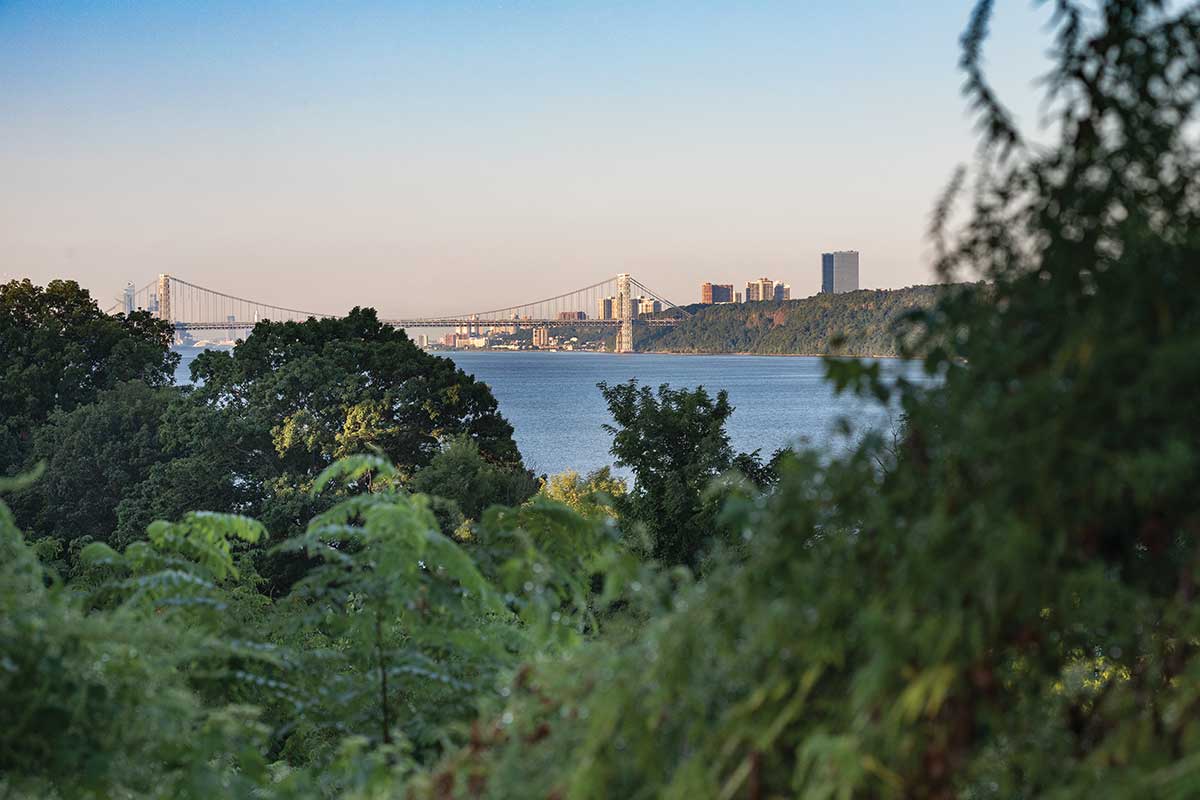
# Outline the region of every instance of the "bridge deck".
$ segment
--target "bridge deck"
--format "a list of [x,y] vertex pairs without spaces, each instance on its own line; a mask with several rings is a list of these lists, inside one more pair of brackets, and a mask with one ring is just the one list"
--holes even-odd
[[[618,327],[621,321],[616,319],[593,319],[571,320],[547,319],[493,320],[461,318],[450,319],[382,320],[386,323],[401,328],[434,327],[438,328],[461,327],[493,328],[512,327],[524,328],[539,327]],[[173,324],[177,330],[251,330],[256,323],[247,321],[201,322],[189,322],[177,321]],[[668,318],[658,319],[635,320],[637,324],[653,327],[665,327],[677,324],[680,320]]]

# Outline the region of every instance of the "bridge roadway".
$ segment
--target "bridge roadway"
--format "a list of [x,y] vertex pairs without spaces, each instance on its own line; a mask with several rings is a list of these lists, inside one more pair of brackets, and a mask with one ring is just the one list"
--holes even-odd
[[[583,319],[571,320],[549,319],[528,319],[496,320],[461,318],[415,320],[387,319],[381,321],[399,328],[444,328],[473,326],[483,328],[518,327],[522,328],[539,327],[618,327],[622,321],[618,319]],[[251,330],[256,323],[247,321],[201,322],[186,322],[176,321],[173,326],[178,330],[194,331],[211,330]],[[677,324],[680,320],[672,318],[634,320],[637,324],[652,327],[668,327]]]

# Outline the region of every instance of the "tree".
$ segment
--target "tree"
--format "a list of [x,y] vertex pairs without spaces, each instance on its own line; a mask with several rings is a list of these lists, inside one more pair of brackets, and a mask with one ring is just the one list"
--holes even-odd
[[158,440],[163,453],[162,459],[154,463],[141,481],[126,485],[115,508],[117,522],[113,537],[114,545],[123,545],[144,538],[149,525],[156,520],[177,520],[190,511],[201,511],[248,514],[256,512],[265,489],[244,479],[247,474],[246,454],[234,448],[228,417],[209,406],[195,402],[185,394],[177,397],[163,409],[158,425]]
[[720,391],[714,400],[701,386],[693,391],[660,386],[657,393],[633,380],[617,385],[598,384],[616,424],[604,426],[613,436],[612,452],[619,466],[629,467],[636,477],[632,490],[617,500],[620,517],[627,524],[642,524],[648,533],[652,557],[668,565],[698,566],[702,554],[716,534],[716,520],[719,504],[714,496],[705,494],[711,482],[733,466],[734,456],[724,425],[733,411],[725,391]]
[[[478,457],[480,474],[493,481],[509,480],[508,489],[496,482],[494,500],[514,499],[524,473],[510,426],[500,414],[489,388],[458,370],[450,360],[432,357],[413,345],[403,332],[379,321],[372,309],[355,309],[345,318],[282,323],[262,322],[230,351],[206,351],[190,365],[197,388],[170,406],[162,421],[160,435],[171,456],[122,497],[117,513],[122,540],[128,540],[156,518],[174,519],[189,510],[229,511],[257,517],[278,541],[304,529],[309,519],[333,503],[332,496],[315,496],[308,492],[318,474],[341,457],[368,452],[380,453],[399,469],[407,482],[457,437],[468,438]],[[295,555],[276,554],[260,565],[271,592],[284,593],[305,567]],[[441,515],[449,521],[456,512],[438,503]]]
[[478,445],[469,437],[461,436],[450,440],[443,450],[433,457],[429,465],[417,472],[410,483],[414,490],[454,501],[465,517],[472,520],[479,520],[484,510],[493,505],[518,506],[538,490],[537,480],[529,471],[491,463],[485,460]]
[[[352,483],[369,469],[375,491],[349,498],[314,518],[305,533],[283,544],[284,549],[304,552],[319,563],[294,586],[290,600],[304,609],[299,621],[320,641],[340,655],[343,667],[332,676],[322,670],[320,694],[332,704],[322,710],[333,720],[389,745],[398,731],[422,748],[437,747],[437,738],[427,733],[441,726],[433,720],[467,716],[471,700],[468,683],[483,679],[505,658],[501,640],[476,621],[493,614],[502,623],[508,613],[499,597],[461,547],[440,532],[426,497],[395,492],[398,472],[380,458],[341,461],[321,475],[313,490],[349,477]],[[443,646],[447,629],[458,629],[457,641],[452,649]]]
[[613,476],[609,467],[602,467],[582,477],[572,469],[549,477],[541,488],[541,494],[548,498],[564,504],[586,518],[605,517],[616,518],[617,514],[615,501],[627,493],[626,481]]
[[195,398],[238,418],[236,446],[258,457],[269,456],[281,471],[308,481],[339,457],[376,449],[409,474],[430,462],[447,439],[463,433],[475,441],[488,461],[512,466],[521,462],[509,425],[501,416],[489,389],[455,367],[450,360],[431,356],[415,346],[403,332],[379,321],[373,309],[355,309],[345,318],[280,323],[260,322],[231,352],[205,351],[191,365],[193,379],[200,384]]
[[34,432],[30,456],[46,464],[45,475],[13,499],[19,521],[32,532],[68,541],[82,537],[108,541],[117,528],[119,504],[132,489],[148,478],[152,469],[169,458],[159,438],[160,422],[166,410],[179,394],[172,388],[154,388],[140,381],[131,381],[100,392],[95,401],[68,411],[57,411]]
[[153,387],[170,384],[179,357],[169,351],[174,331],[169,323],[142,312],[112,316],[102,313],[87,291],[73,281],[53,280],[43,289],[27,279],[0,284],[0,474],[8,474],[22,466],[37,427],[44,423],[56,409],[67,412],[94,400],[99,392],[130,380],[140,380]]

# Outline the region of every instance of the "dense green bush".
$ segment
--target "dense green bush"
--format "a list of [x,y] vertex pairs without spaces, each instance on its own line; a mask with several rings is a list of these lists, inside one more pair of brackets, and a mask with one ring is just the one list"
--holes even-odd
[[[401,470],[377,456],[339,460],[316,478],[313,490],[343,497],[276,550],[303,552],[315,563],[284,597],[273,600],[259,593],[254,551],[265,546],[266,530],[252,518],[195,512],[174,523],[155,522],[147,538],[118,551],[100,541],[83,546],[69,586],[42,567],[0,502],[0,701],[6,725],[0,736],[0,792],[22,796],[315,796],[371,787],[381,791],[469,739],[469,724],[483,698],[496,695],[520,660],[573,647],[600,628],[599,613],[620,596],[622,577],[640,569],[620,548],[612,520],[585,519],[561,504],[543,498],[519,510],[493,509],[473,530],[469,543],[457,542],[440,532],[428,496],[406,492]],[[588,578],[601,571],[607,578],[603,596]]]
[[464,435],[448,440],[442,450],[424,467],[413,476],[411,486],[415,490],[453,501],[467,518],[477,520],[490,505],[519,505],[539,489],[538,480],[528,471],[488,462],[475,441]]

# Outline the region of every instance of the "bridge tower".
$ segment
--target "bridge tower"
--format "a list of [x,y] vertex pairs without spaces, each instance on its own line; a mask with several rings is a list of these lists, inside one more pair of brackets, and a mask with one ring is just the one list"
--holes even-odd
[[[174,323],[172,311],[171,294],[171,275],[163,273],[158,275],[157,286],[158,314],[159,319]],[[182,344],[184,340],[183,331],[180,326],[176,324],[173,341],[174,344]]]
[[620,321],[615,350],[619,353],[634,353],[633,342],[633,315],[631,281],[631,275],[627,273],[620,273],[617,277],[617,317]]
[[170,274],[159,274],[157,284],[158,312],[158,317],[163,320],[172,321],[170,287]]

